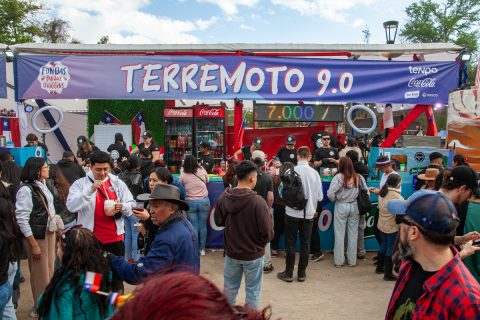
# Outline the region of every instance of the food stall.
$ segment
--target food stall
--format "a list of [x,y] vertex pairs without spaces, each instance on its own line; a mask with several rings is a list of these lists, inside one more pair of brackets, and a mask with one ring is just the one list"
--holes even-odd
[[[249,144],[256,135],[263,136],[268,156],[272,158],[289,132],[302,137],[296,143],[313,146],[303,132],[319,128],[302,127],[297,123],[309,121],[324,121],[332,115],[316,105],[316,101],[324,103],[352,102],[381,103],[446,104],[449,91],[456,88],[458,83],[459,66],[455,59],[462,48],[451,44],[349,45],[291,44],[230,44],[208,45],[112,45],[106,46],[58,44],[22,44],[14,46],[15,55],[16,99],[75,99],[173,100],[193,99],[201,100],[311,101],[315,102],[306,106],[285,104],[274,108],[267,106],[258,106],[255,120],[276,121],[281,120],[294,121],[291,128],[274,128],[245,130],[243,144]],[[325,208],[322,212],[320,231],[323,249],[332,248],[332,204],[325,202]],[[227,130],[228,148],[225,157],[231,156],[239,134],[243,116],[235,116],[233,130]],[[210,186],[212,213],[215,208],[215,203],[223,187],[219,177],[212,177]],[[211,213],[210,220],[209,244],[220,243],[212,240],[224,239],[220,231],[212,222],[213,218]],[[437,55],[430,61],[412,61],[412,55],[430,55]],[[190,147],[187,133],[187,142],[182,137],[181,146],[191,149],[196,141],[192,135]],[[329,178],[324,177],[324,193],[328,188]],[[398,61],[385,61],[393,56]]]

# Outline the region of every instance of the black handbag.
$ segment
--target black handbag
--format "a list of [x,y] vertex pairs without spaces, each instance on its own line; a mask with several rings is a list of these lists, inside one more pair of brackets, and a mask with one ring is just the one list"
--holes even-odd
[[367,189],[365,185],[365,188],[362,181],[359,177],[358,179],[359,181],[358,186],[359,192],[357,197],[357,201],[359,212],[360,215],[364,215],[370,211],[372,207],[370,200],[369,194]]

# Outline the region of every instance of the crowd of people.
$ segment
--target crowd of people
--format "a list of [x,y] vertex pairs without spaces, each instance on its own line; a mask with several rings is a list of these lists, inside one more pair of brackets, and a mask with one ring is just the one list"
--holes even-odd
[[[373,272],[384,274],[385,281],[397,281],[386,315],[388,319],[421,319],[427,316],[448,319],[478,319],[480,315],[480,273],[478,231],[480,197],[477,173],[466,164],[464,158],[455,156],[453,168],[443,168],[442,155],[436,152],[430,154],[430,166],[418,174],[417,191],[405,201],[402,195],[402,179],[390,157],[378,156],[375,166],[383,173],[378,188],[368,188],[368,150],[358,144],[362,142],[351,137],[342,151],[335,148],[330,133],[324,132],[312,136],[313,146],[295,148],[296,138],[288,135],[273,162],[275,170],[268,170],[261,137],[237,151],[223,176],[225,191],[218,198],[213,218],[217,226],[224,227],[224,287],[222,293],[208,280],[200,275],[200,258],[206,254],[207,224],[211,206],[208,187],[212,163],[208,143],[200,144],[200,157],[185,155],[182,171],[178,177],[171,174],[163,161],[151,132],[145,130],[143,142],[129,154],[121,134],[117,134],[107,152],[100,151],[83,136],[79,136],[77,157],[66,151],[58,164],[50,164],[42,157],[29,158],[23,168],[18,167],[8,152],[0,153],[0,254],[8,258],[0,262],[0,313],[4,319],[15,319],[15,309],[19,302],[20,260],[27,258],[34,304],[30,316],[45,319],[135,319],[139,318],[270,319],[271,308],[259,309],[264,274],[273,271],[272,255],[285,255],[285,264],[276,275],[278,279],[287,283],[307,281],[307,264],[324,259],[317,225],[324,201],[334,202],[334,265],[353,267],[366,255],[364,243],[365,213],[359,200],[362,195],[378,194],[379,212],[375,220],[376,236],[380,246]],[[141,284],[121,308],[114,309],[108,293],[124,293],[124,283]],[[87,271],[102,276],[96,292],[83,290]],[[236,305],[241,279],[245,278],[245,306]],[[325,169],[332,177],[328,190],[321,188]],[[298,267],[295,272],[297,236],[300,240]],[[29,144],[39,142],[29,135]]]

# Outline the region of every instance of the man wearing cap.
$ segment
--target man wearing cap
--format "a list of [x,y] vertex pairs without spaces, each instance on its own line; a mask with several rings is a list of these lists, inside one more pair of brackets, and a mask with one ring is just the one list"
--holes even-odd
[[422,190],[413,194],[407,201],[401,200],[392,200],[387,204],[388,211],[397,216],[397,221],[400,225],[399,238],[399,254],[404,258],[397,281],[387,310],[386,319],[478,319],[480,314],[480,287],[463,263],[456,249],[452,245],[458,224],[458,219],[455,208],[449,198],[441,192]]
[[95,151],[99,151],[98,147],[96,147],[92,142],[91,144],[85,136],[79,136],[77,139],[77,158],[82,160],[79,160],[79,164],[83,166],[88,164],[89,160],[90,154]]
[[[193,272],[199,275],[200,265],[200,260],[197,237],[191,223],[186,219],[184,211],[188,211],[189,207],[184,201],[180,200],[180,191],[177,187],[166,184],[157,184],[150,194],[143,194],[136,197],[141,201],[149,201],[151,219],[152,223],[159,227],[149,251],[145,256],[140,258],[137,264],[131,264],[121,256],[110,256],[110,262],[111,268],[115,275],[126,282],[132,284],[136,284],[140,283],[150,275],[161,272],[171,272],[184,271]],[[134,210],[136,214],[140,214],[141,211]]]
[[314,166],[317,168],[337,168],[339,157],[338,149],[330,146],[331,138],[329,133],[323,133],[321,138],[322,142],[322,146],[315,151],[313,159],[314,161]]
[[377,158],[375,165],[380,171],[383,174],[379,184],[379,188],[369,188],[370,191],[376,193],[374,194],[378,195],[382,187],[383,187],[387,180],[389,175],[394,174],[399,174],[394,170],[393,170],[390,158],[382,155]]
[[[252,154],[252,158],[251,160],[255,165],[257,169],[257,181],[253,190],[265,200],[267,204],[270,209],[270,213],[272,213],[271,209],[273,205],[274,198],[273,189],[273,180],[270,174],[267,173],[262,170],[265,165],[266,156],[264,152],[260,150],[255,150]],[[274,269],[272,261],[271,254],[270,241],[265,248],[264,265],[263,269],[264,273],[271,273]]]
[[[419,172],[419,176],[424,175],[429,168],[438,169],[440,173],[441,172],[443,171],[443,155],[439,152],[432,152],[429,156],[430,163],[428,167],[424,169]],[[415,188],[416,190],[420,190],[426,184],[425,180],[419,179],[418,179],[416,183]]]
[[211,147],[210,143],[207,141],[202,141],[199,146],[199,152],[198,161],[201,166],[206,170],[208,174],[211,174],[213,170],[214,162],[214,158],[212,157],[210,153]]
[[124,141],[123,136],[121,133],[116,133],[115,136],[115,143],[111,144],[107,149],[107,150],[110,154],[113,160],[121,162],[123,158],[127,158],[128,160],[129,154],[129,153],[126,147],[126,145]]
[[233,156],[235,158],[233,159],[238,159],[239,155],[243,154],[243,158],[244,160],[248,160],[252,158],[252,152],[256,150],[261,150],[262,146],[263,143],[262,138],[258,137],[253,140],[253,141],[252,145],[248,145],[243,147],[235,152]]
[[147,130],[146,132],[145,130],[142,136],[143,138],[143,142],[138,145],[132,152],[134,154],[139,153],[142,149],[146,148],[149,149],[152,156],[152,162],[156,162],[155,161],[160,159],[160,153],[159,148],[155,143],[153,139],[153,135],[152,132]]
[[296,140],[294,136],[292,135],[288,135],[286,139],[286,145],[280,148],[275,158],[275,160],[279,161],[281,163],[290,162],[294,164],[295,166],[297,163],[297,155],[295,147]]
[[85,177],[85,172],[79,164],[74,162],[75,158],[73,152],[69,151],[65,151],[61,160],[57,163],[58,167],[63,174],[65,178],[66,178],[70,185],[80,178]]

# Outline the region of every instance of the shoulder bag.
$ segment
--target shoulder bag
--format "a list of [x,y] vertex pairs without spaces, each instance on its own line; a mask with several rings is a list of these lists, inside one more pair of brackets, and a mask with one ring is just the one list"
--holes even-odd
[[358,184],[358,191],[357,201],[359,212],[360,215],[364,215],[369,212],[372,206],[371,204],[369,195],[368,190],[366,186],[365,187],[362,180],[357,174]]

